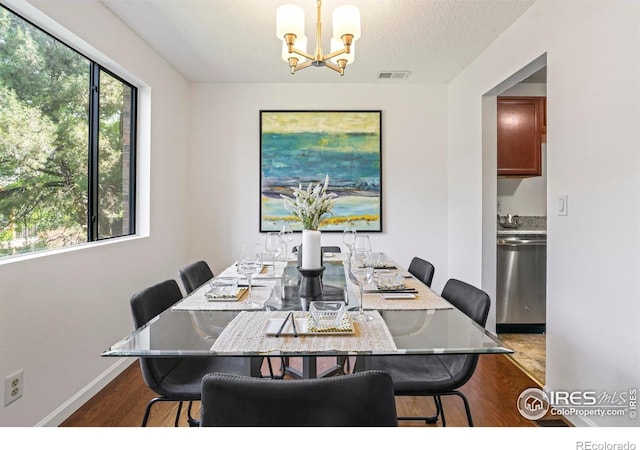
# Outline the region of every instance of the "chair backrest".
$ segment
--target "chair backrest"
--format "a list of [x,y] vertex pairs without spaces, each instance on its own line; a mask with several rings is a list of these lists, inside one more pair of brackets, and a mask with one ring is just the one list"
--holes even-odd
[[[182,298],[182,293],[177,282],[171,279],[156,284],[141,290],[134,294],[130,299],[130,303],[134,325],[137,328],[141,326],[170,307]],[[180,364],[181,359],[167,358],[139,358],[140,365],[144,381],[150,389],[161,395],[167,395],[162,383],[166,376]]]
[[143,325],[151,319],[158,315],[178,301],[182,299],[182,293],[176,281],[171,279],[156,284],[141,290],[134,294],[130,299],[130,303],[134,325],[137,328]]
[[465,282],[455,279],[449,279],[443,289],[441,296],[463,312],[482,327],[485,327],[491,302],[489,295],[480,289]]
[[310,427],[319,426],[398,426],[392,379],[388,373],[381,371],[367,371],[358,373],[333,377],[302,379],[276,379],[249,377],[216,373],[206,375],[202,381],[201,426],[281,426],[285,427],[302,426]]
[[[443,289],[440,295],[482,327],[485,327],[491,302],[489,295],[480,289],[465,282],[455,279],[449,279]],[[479,354],[465,354],[463,355],[439,355],[437,356],[446,367],[447,367],[453,381],[453,385],[449,387],[454,390],[466,383],[472,376],[477,365]]]
[[179,275],[186,291],[187,295],[195,290],[214,277],[213,273],[209,266],[206,262],[201,260],[190,264],[184,267],[179,270]]
[[417,257],[413,257],[408,268],[408,271],[424,284],[431,288],[432,281],[434,276],[435,268],[431,263],[421,258]]

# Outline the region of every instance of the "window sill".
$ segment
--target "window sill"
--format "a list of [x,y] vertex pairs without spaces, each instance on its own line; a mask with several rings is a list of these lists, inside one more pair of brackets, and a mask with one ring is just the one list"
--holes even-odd
[[46,257],[72,252],[80,251],[108,245],[112,245],[147,238],[149,235],[132,235],[108,239],[80,244],[54,249],[37,251],[9,256],[7,256],[0,258],[0,266]]

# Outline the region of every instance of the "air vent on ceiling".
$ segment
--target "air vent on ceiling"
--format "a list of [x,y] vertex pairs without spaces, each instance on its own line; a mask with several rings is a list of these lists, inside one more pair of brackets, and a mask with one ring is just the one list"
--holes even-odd
[[384,71],[378,73],[378,79],[404,79],[408,77],[410,73],[409,71]]

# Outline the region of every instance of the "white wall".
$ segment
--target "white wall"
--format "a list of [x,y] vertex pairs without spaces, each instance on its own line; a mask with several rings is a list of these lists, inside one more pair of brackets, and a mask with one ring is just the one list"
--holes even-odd
[[[637,282],[640,265],[640,209],[634,206],[640,204],[640,127],[640,33],[640,3],[622,1],[558,2],[541,1],[535,4],[507,31],[449,85],[449,272],[480,283],[483,276],[482,233],[486,239],[495,237],[495,226],[482,229],[483,207],[487,216],[495,215],[495,201],[483,201],[482,191],[490,192],[496,176],[483,162],[482,133],[482,96],[540,55],[547,54],[548,139],[548,198],[550,202],[562,194],[569,193],[569,216],[548,216],[547,359],[546,383],[551,390],[594,390],[600,392],[621,392],[637,386],[640,369],[640,327],[640,287]],[[639,425],[628,417],[572,418],[576,423],[609,426]],[[625,220],[613,223],[611,219],[622,212]],[[593,85],[602,87],[596,94]]]
[[[439,292],[446,280],[447,269],[446,118],[446,85],[427,86],[399,84],[381,85],[335,84],[253,84],[193,85],[192,90],[192,135],[190,155],[190,186],[191,233],[190,258],[207,258],[218,272],[236,259],[242,241],[252,239],[263,244],[265,236],[259,234],[260,167],[259,162],[259,111],[271,109],[323,109],[336,110],[359,109],[382,110],[382,157],[383,233],[370,233],[374,248],[387,253],[402,264],[408,265],[411,257],[418,255],[432,262],[436,268],[433,287]],[[342,235],[324,232],[323,245],[342,244]],[[300,241],[297,234],[294,245]]]
[[[101,352],[133,330],[128,298],[137,290],[165,278],[176,278],[179,265],[186,261],[186,169],[188,129],[188,83],[98,2],[32,2],[68,30],[61,29],[24,1],[5,2],[56,34],[63,34],[71,44],[80,44],[90,57],[94,55],[87,45],[76,41],[82,39],[99,51],[95,56],[118,73],[131,77],[143,85],[141,103],[143,120],[140,125],[140,162],[139,189],[141,230],[149,236],[75,249],[42,256],[1,263],[0,271],[0,378],[24,368],[24,396],[9,406],[0,408],[0,426],[56,425],[125,367],[116,359],[99,357]],[[125,360],[126,365],[136,360]]]
[[541,146],[541,162],[542,176],[523,178],[497,178],[497,197],[500,207],[497,214],[504,215],[510,214],[524,216],[547,216],[547,146],[544,142]]

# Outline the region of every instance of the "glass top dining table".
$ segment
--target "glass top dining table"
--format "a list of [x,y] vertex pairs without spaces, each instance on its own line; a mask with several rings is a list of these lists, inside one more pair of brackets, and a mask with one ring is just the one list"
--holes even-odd
[[[307,356],[349,356],[459,354],[507,354],[513,352],[494,335],[477,324],[462,312],[449,304],[439,308],[409,309],[394,308],[393,300],[383,303],[381,309],[369,312],[375,313],[388,341],[372,339],[366,347],[356,345],[365,333],[355,333],[345,345],[335,339],[326,345],[317,345],[319,339],[335,338],[337,336],[302,336],[297,340],[292,336],[280,340],[271,339],[267,348],[245,346],[246,330],[241,330],[237,337],[227,336],[231,329],[238,330],[238,319],[246,319],[248,324],[255,324],[259,317],[272,315],[282,317],[292,311],[299,315],[304,314],[309,305],[308,301],[300,298],[295,288],[299,275],[296,262],[290,260],[281,273],[274,273],[272,278],[260,278],[252,280],[257,289],[267,289],[266,299],[259,310],[242,310],[240,302],[228,303],[234,307],[226,309],[223,304],[211,302],[211,310],[207,306],[191,309],[170,308],[106,349],[101,355],[107,357],[209,357],[218,355],[231,356],[282,356],[286,357]],[[324,261],[325,270],[322,279],[326,300],[344,301],[347,312],[358,308],[360,300],[357,289],[351,289],[342,260]],[[428,292],[444,302],[442,298],[422,284],[419,292]],[[411,275],[398,266],[397,273],[410,280]],[[261,330],[256,332],[260,339]],[[300,346],[304,342],[311,344]]]

